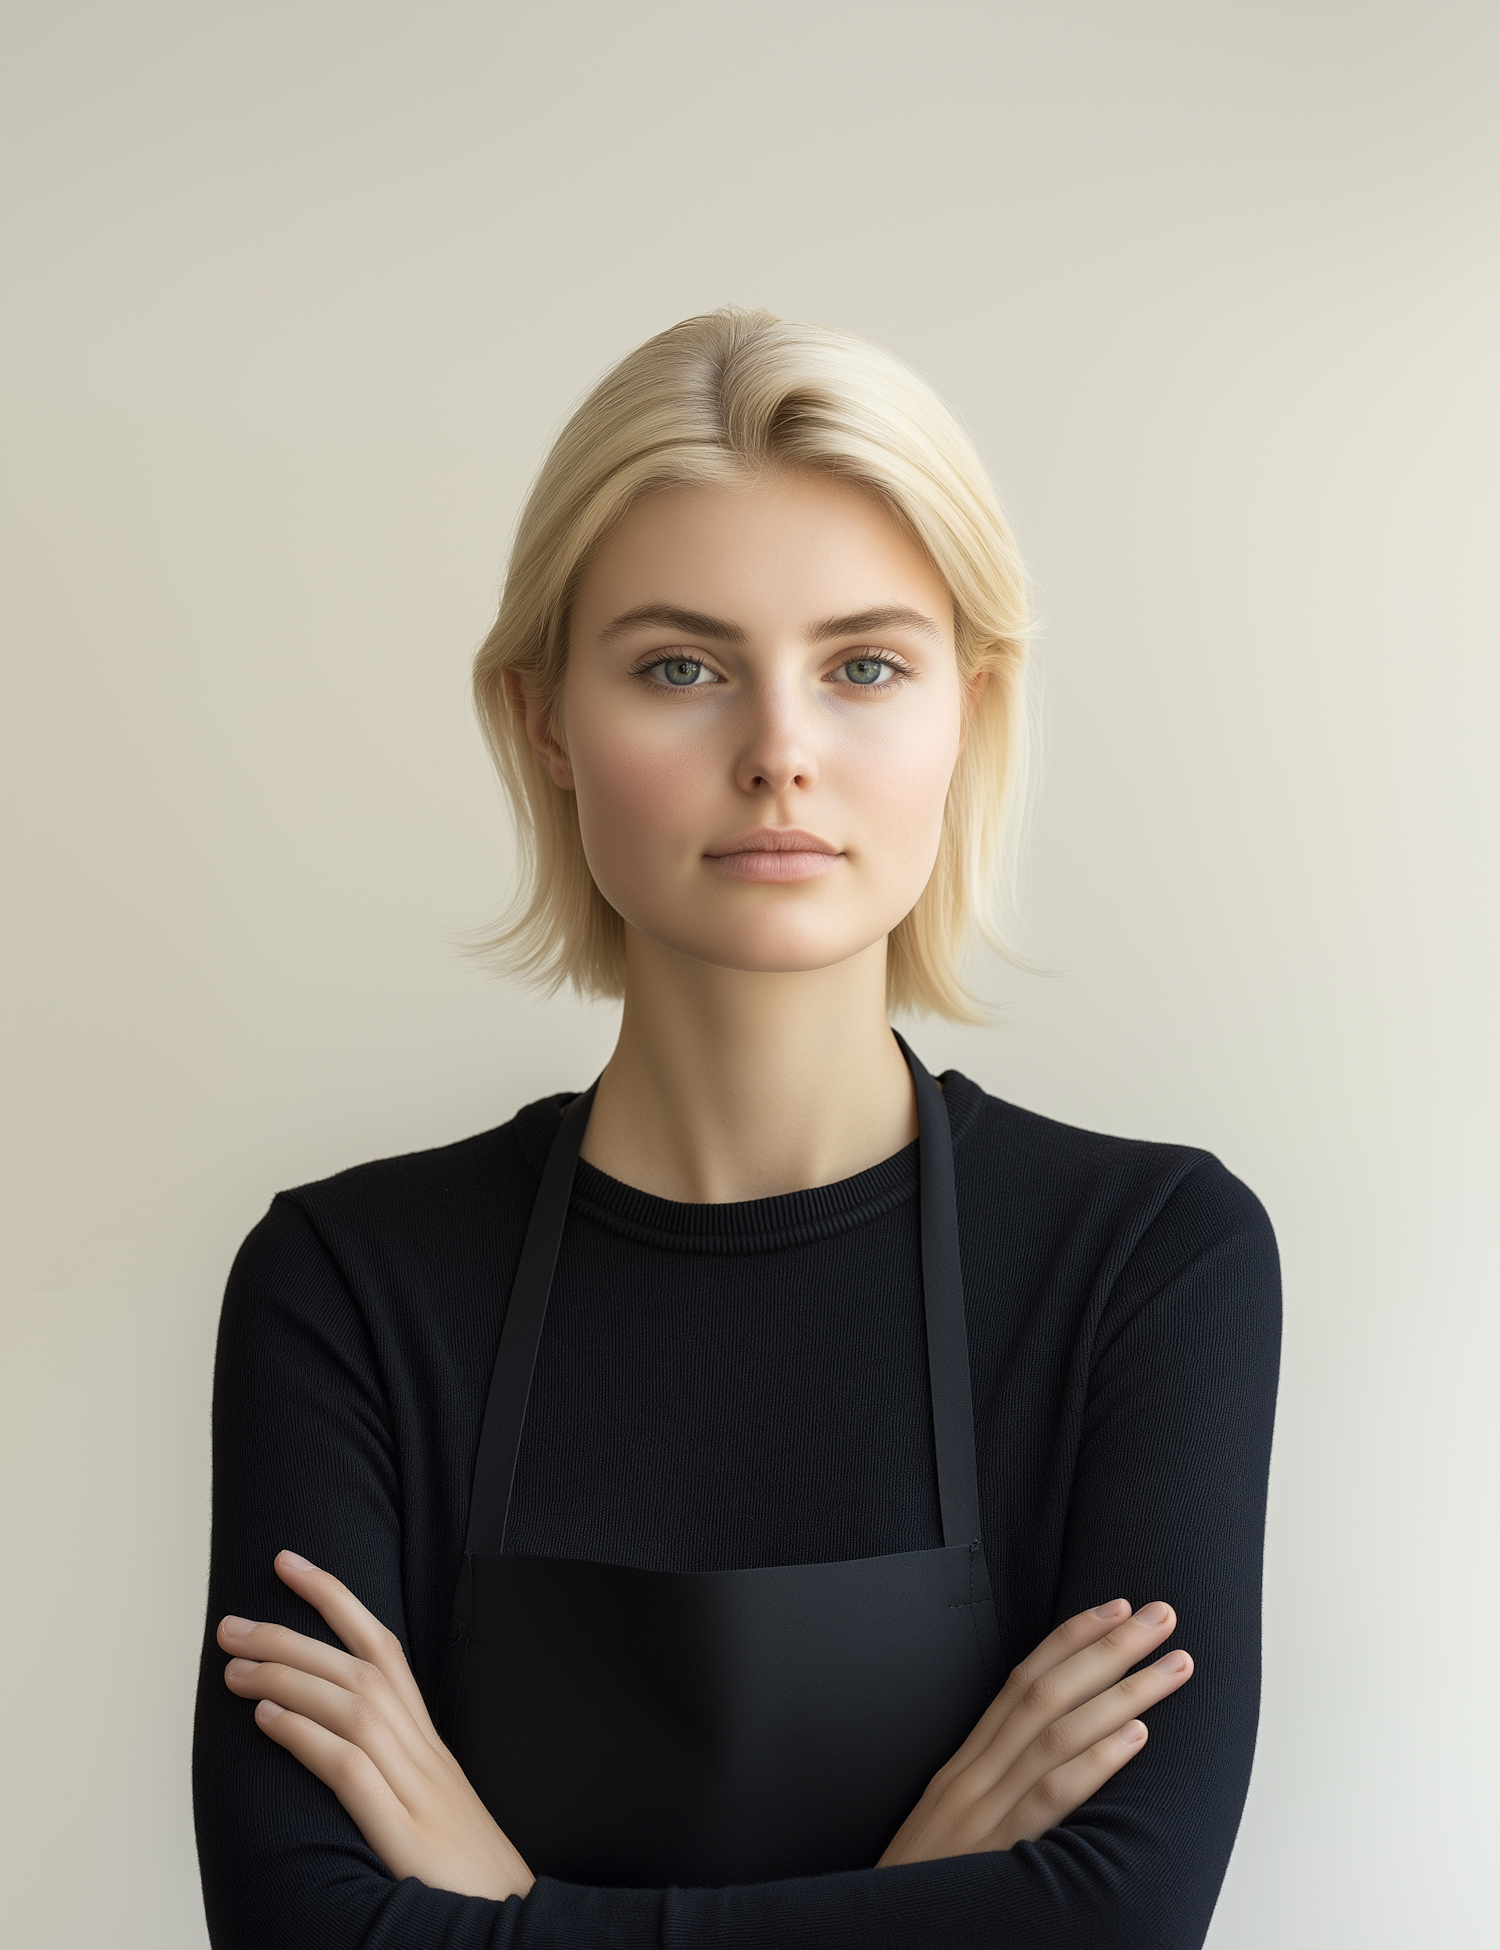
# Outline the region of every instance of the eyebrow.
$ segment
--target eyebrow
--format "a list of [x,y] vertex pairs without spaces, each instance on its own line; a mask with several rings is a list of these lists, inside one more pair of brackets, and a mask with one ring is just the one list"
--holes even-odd
[[931,618],[912,608],[902,605],[890,605],[829,619],[817,625],[812,633],[812,641],[819,642],[893,628],[906,628],[935,641],[940,639],[941,633],[938,626]]
[[635,629],[650,626],[662,626],[679,630],[690,636],[705,637],[728,643],[742,644],[747,641],[746,632],[736,624],[701,613],[666,604],[645,604],[616,617],[600,634],[600,642],[609,642]]
[[[684,634],[742,645],[748,640],[745,630],[733,622],[667,604],[652,603],[635,607],[612,620],[601,633],[600,642],[609,642],[636,629],[656,626],[681,630]],[[891,628],[906,628],[935,641],[942,635],[935,621],[919,611],[904,605],[888,605],[825,620],[810,631],[811,641],[819,643]]]

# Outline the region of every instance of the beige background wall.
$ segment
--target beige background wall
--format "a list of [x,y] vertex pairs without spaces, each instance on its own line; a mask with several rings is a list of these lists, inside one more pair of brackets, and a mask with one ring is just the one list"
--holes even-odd
[[1272,1493],[1263,1743],[1213,1950],[1494,1943],[1496,1180],[1497,496],[1496,13],[1482,4],[834,4],[115,4],[12,0],[5,17],[4,583],[6,1198],[0,1477],[5,1682],[0,1937],[27,1950],[202,1946],[186,1775],[207,1534],[207,1405],[217,1301],[233,1248],[278,1186],[494,1124],[535,1094],[584,1082],[608,1051],[612,1016],[492,985],[450,946],[500,898],[510,842],[464,695],[521,489],[568,405],[628,345],[727,297],[849,327],[893,346],[961,406],[993,468],[1037,575],[1047,754],[1028,871],[1029,947],[1056,975],[981,974],[1008,1014],[995,1031],[920,1030],[921,1051],[1024,1103],[1092,1126],[1211,1145],[1265,1197],[1284,1243],[1288,1302],[1285,1381]]

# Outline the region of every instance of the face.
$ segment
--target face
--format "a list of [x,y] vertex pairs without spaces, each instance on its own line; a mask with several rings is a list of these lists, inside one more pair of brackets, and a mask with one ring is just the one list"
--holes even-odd
[[558,783],[576,792],[584,849],[599,888],[632,929],[693,960],[751,971],[799,971],[831,966],[880,943],[915,904],[932,871],[963,725],[950,593],[928,558],[866,491],[824,476],[785,474],[742,487],[679,487],[644,496],[588,564],[574,606],[561,708],[548,727],[535,707],[527,722]]

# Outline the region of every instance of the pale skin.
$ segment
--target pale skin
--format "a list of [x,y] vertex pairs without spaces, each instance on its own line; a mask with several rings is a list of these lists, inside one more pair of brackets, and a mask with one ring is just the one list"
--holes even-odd
[[[558,787],[576,794],[586,854],[598,886],[626,923],[627,983],[619,1042],[600,1082],[582,1153],[601,1170],[660,1197],[692,1202],[737,1201],[835,1182],[879,1163],[917,1136],[913,1084],[889,1028],[885,994],[887,937],[921,895],[937,852],[946,794],[974,696],[957,669],[951,596],[933,564],[871,495],[825,476],[774,474],[735,487],[674,487],[640,499],[588,562],[571,613],[567,675],[552,702],[514,684],[510,700]],[[284,1550],[276,1574],[323,1617],[346,1651],[275,1625],[226,1617],[218,1631],[230,1690],[256,1702],[256,1723],[329,1786],[394,1876],[494,1900],[528,1894],[534,1878],[439,1740],[396,1637],[329,1573]],[[1171,1606],[1115,1599],[1064,1622],[1023,1662],[892,1838],[883,1866],[1012,1847],[1061,1823],[1142,1748],[1148,1733],[1138,1715],[1190,1679],[1193,1661],[1180,1649],[1133,1673],[1175,1630]]]

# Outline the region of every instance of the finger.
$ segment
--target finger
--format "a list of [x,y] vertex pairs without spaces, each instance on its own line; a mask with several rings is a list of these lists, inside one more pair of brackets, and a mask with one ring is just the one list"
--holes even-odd
[[1131,1615],[1117,1602],[1067,1621],[1012,1673],[1006,1685],[955,1758],[934,1780],[941,1784],[972,1768],[979,1770],[970,1786],[977,1793],[987,1792],[1007,1771],[1041,1730],[1088,1698],[1106,1689],[1162,1642],[1177,1624],[1173,1608],[1157,1600]]
[[980,1753],[984,1752],[1034,1680],[1101,1639],[1131,1617],[1128,1599],[1118,1599],[1073,1616],[1054,1629],[1011,1674],[959,1750],[933,1780],[935,1787],[968,1766]]
[[1185,1651],[1172,1651],[1143,1672],[1135,1673],[1047,1725],[983,1798],[993,1808],[996,1825],[1004,1819],[1005,1811],[1015,1808],[1048,1774],[1078,1757],[1187,1682],[1193,1671],[1193,1661]]
[[406,1865],[412,1846],[411,1823],[406,1810],[373,1760],[359,1747],[343,1739],[314,1720],[265,1700],[255,1710],[256,1725],[331,1789],[370,1846],[398,1879],[412,1872]]
[[351,1653],[278,1624],[245,1620],[231,1615],[221,1620],[216,1637],[220,1648],[238,1659],[258,1662],[275,1661],[353,1689],[359,1662]]
[[1021,1677],[1026,1683],[1097,1642],[1132,1617],[1132,1609],[1127,1599],[1119,1598],[1073,1616],[1055,1628],[1015,1670],[1011,1677]]
[[1134,1665],[1149,1655],[1176,1626],[1176,1613],[1159,1600],[1142,1608],[1096,1641],[1029,1679],[995,1734],[988,1750],[972,1764],[979,1771],[975,1784],[981,1792],[1004,1775],[1030,1743],[1050,1725],[1116,1682]]
[[277,1624],[252,1622],[229,1615],[221,1621],[217,1636],[220,1646],[235,1656],[225,1680],[244,1697],[267,1697],[248,1683],[247,1669],[261,1663],[302,1672],[372,1702],[395,1730],[405,1751],[418,1758],[425,1752],[445,1752],[424,1712],[420,1722],[414,1719],[403,1690],[392,1683],[381,1668],[350,1653]]
[[1132,1719],[1088,1748],[1083,1754],[1043,1776],[1002,1821],[988,1846],[1006,1850],[1019,1842],[1037,1840],[1090,1800],[1108,1780],[1144,1748],[1149,1732],[1143,1722]]
[[279,1663],[235,1660],[225,1670],[226,1685],[240,1697],[269,1702],[310,1720],[367,1754],[405,1807],[413,1809],[420,1803],[436,1757],[431,1746],[387,1692],[387,1702],[398,1709],[393,1715],[383,1710],[383,1702],[369,1693],[357,1693],[335,1683]]
[[434,1742],[437,1737],[419,1690],[411,1674],[399,1638],[366,1608],[340,1580],[292,1550],[282,1550],[273,1562],[277,1576],[316,1609],[351,1654],[380,1668],[417,1723]]
[[1063,1657],[1045,1660],[1034,1657],[1023,1663],[1016,1676],[1026,1694],[1040,1693],[1076,1703],[1112,1683],[1149,1654],[1175,1629],[1177,1618],[1172,1606],[1157,1600],[1131,1614],[1116,1615],[1111,1627],[1076,1644]]

